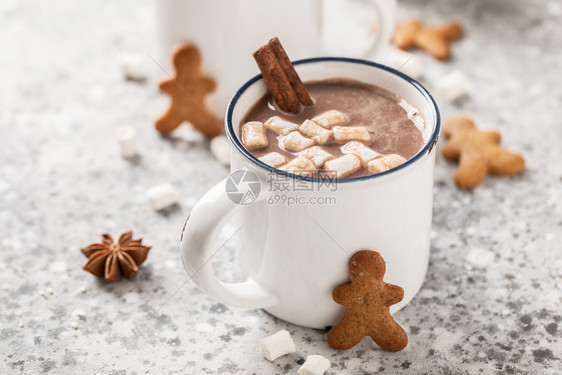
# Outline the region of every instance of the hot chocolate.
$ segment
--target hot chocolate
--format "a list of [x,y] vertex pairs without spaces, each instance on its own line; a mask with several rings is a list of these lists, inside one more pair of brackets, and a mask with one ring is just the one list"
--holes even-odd
[[331,171],[339,178],[363,176],[381,172],[397,166],[415,155],[425,145],[422,133],[425,128],[424,120],[419,110],[398,96],[382,88],[349,79],[336,78],[327,80],[306,82],[305,87],[315,103],[310,106],[303,106],[302,111],[296,115],[284,113],[278,109],[270,93],[266,94],[254,104],[242,119],[240,133],[243,144],[252,154],[267,164],[293,173],[315,175],[323,171]]

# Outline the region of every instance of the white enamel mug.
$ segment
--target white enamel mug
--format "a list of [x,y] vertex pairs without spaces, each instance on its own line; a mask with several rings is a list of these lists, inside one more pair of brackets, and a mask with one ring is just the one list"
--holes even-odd
[[[351,46],[358,44],[356,49],[341,49],[352,57],[375,58],[382,55],[389,45],[394,26],[396,0],[334,0],[311,0],[154,0],[158,37],[159,63],[169,72],[170,51],[180,42],[194,43],[201,52],[204,73],[214,78],[217,84],[217,89],[206,98],[206,104],[218,118],[222,118],[229,100],[246,79],[258,73],[256,65],[249,61],[252,52],[273,37],[278,36],[293,60],[333,53],[336,45]],[[350,40],[345,38],[343,26],[359,24],[357,18],[363,18],[364,34]],[[377,21],[377,35],[369,35],[369,20]],[[325,43],[324,36],[330,37],[330,43]],[[345,12],[347,2],[350,15]]]
[[[397,168],[375,175],[338,180],[336,187],[316,177],[303,177],[280,171],[261,162],[243,147],[239,139],[239,124],[246,111],[268,90],[260,74],[241,87],[229,104],[226,116],[226,132],[232,144],[231,171],[245,170],[256,176],[260,183],[261,191],[253,203],[244,205],[234,204],[226,190],[233,182],[225,179],[212,188],[194,207],[182,233],[181,250],[184,265],[189,275],[202,290],[227,305],[249,308],[262,308],[279,318],[298,325],[315,328],[324,328],[338,323],[344,308],[333,301],[331,295],[333,288],[349,281],[348,262],[352,254],[362,249],[377,250],[387,262],[384,281],[404,287],[404,299],[391,307],[391,312],[396,312],[410,301],[421,287],[428,267],[433,198],[432,194],[436,146],[440,131],[440,116],[435,101],[422,85],[398,71],[369,61],[344,58],[314,58],[296,62],[295,67],[303,81],[345,77],[382,87],[397,94],[420,110],[425,120],[424,136],[425,146],[412,158]],[[237,253],[246,282],[228,283],[217,280],[210,260],[220,248],[217,239],[221,228],[233,218],[238,242]],[[289,189],[276,190],[270,180],[282,178],[289,183]]]

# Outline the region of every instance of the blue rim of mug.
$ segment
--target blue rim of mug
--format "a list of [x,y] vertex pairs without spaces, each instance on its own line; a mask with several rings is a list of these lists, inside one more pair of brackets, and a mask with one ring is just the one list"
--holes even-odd
[[[416,80],[395,69],[368,60],[339,57],[318,57],[294,61],[292,65],[298,65],[322,62],[341,62],[365,65],[384,70],[392,74],[401,78],[409,83],[414,87],[431,103],[435,113],[435,127],[431,136],[424,146],[418,153],[401,165],[384,172],[370,175],[356,177],[337,179],[338,183],[345,183],[375,179],[401,170],[413,164],[424,156],[430,153],[437,142],[440,134],[441,126],[441,121],[439,109],[434,99],[426,88]],[[226,116],[226,134],[230,140],[243,155],[255,164],[271,172],[283,175],[289,177],[314,182],[320,182],[325,180],[324,178],[304,176],[280,170],[262,162],[248,151],[241,143],[234,130],[232,119],[234,109],[239,99],[251,85],[264,78],[261,73],[249,80],[238,90],[230,101],[228,105]]]

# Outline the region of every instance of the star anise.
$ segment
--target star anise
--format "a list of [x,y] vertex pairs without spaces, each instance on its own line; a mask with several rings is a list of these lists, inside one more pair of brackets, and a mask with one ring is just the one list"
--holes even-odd
[[88,262],[83,267],[83,269],[99,277],[104,277],[107,281],[111,282],[119,280],[122,275],[128,279],[132,279],[138,272],[138,265],[142,264],[146,259],[149,251],[151,247],[141,245],[142,239],[132,240],[132,232],[127,232],[121,235],[117,243],[115,243],[113,237],[109,234],[102,234],[102,243],[93,244],[81,250],[88,258]]

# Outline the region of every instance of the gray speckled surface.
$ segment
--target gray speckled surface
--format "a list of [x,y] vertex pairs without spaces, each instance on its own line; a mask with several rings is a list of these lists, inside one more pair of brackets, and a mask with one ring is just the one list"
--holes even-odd
[[[395,316],[409,334],[409,346],[400,353],[382,352],[368,338],[347,353],[328,349],[324,332],[301,328],[276,320],[264,312],[233,309],[209,299],[187,280],[178,253],[179,231],[195,200],[228,173],[210,155],[207,142],[185,126],[172,140],[161,139],[150,124],[168,102],[155,88],[159,75],[155,70],[144,85],[122,81],[117,63],[120,52],[153,53],[152,15],[149,1],[96,2],[3,0],[0,6],[0,274],[0,373],[101,374],[292,374],[307,355],[318,353],[332,360],[331,374],[558,374],[562,372],[562,169],[560,145],[562,138],[562,76],[560,72],[562,41],[562,2],[554,0],[488,1],[433,0],[401,2],[399,19],[422,14],[432,23],[455,18],[465,23],[468,36],[454,46],[455,59],[445,65],[424,58],[427,84],[454,68],[461,68],[472,80],[472,96],[455,105],[440,103],[443,117],[467,113],[482,127],[502,131],[504,146],[525,154],[527,170],[516,178],[490,178],[472,193],[455,188],[452,178],[456,167],[439,156],[437,162],[432,253],[425,285],[413,301]],[[85,259],[78,249],[97,240],[102,232],[116,233],[131,229],[153,247],[136,280],[108,284],[81,270]],[[269,364],[258,351],[257,340],[282,328],[291,331],[299,351]],[[150,186],[170,181],[181,192],[182,206],[165,214],[154,213],[142,195]],[[113,134],[115,128],[125,123],[135,126],[143,158],[134,165],[120,158]],[[233,251],[222,251],[216,260],[217,270],[228,278]]]

